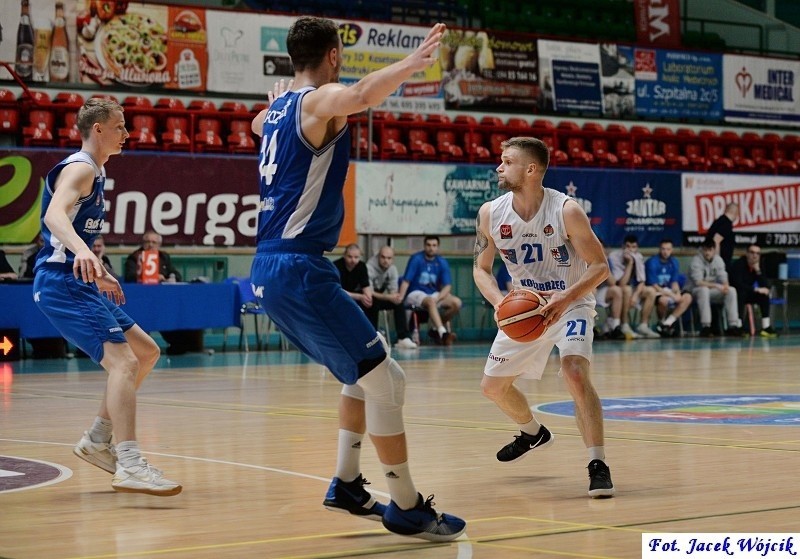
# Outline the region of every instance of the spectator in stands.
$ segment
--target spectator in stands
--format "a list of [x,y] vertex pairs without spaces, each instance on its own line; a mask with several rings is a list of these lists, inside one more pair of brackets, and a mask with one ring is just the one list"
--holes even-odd
[[656,293],[656,306],[660,320],[655,330],[663,337],[674,337],[677,333],[676,322],[692,304],[692,295],[686,291],[682,292],[679,280],[679,262],[672,254],[674,245],[670,239],[662,239],[659,248],[659,254],[651,256],[646,262],[646,277],[647,285],[652,287]]
[[38,233],[34,243],[24,250],[21,257],[19,271],[19,277],[31,279],[34,277],[34,268],[37,256],[44,243],[41,233]]
[[19,277],[16,272],[14,272],[13,268],[10,264],[7,259],[4,251],[0,249],[0,280],[15,280]]
[[160,249],[162,244],[162,237],[154,231],[149,230],[143,235],[142,246],[128,256],[125,262],[125,276],[124,278],[126,282],[140,282],[142,274],[142,252],[145,250],[157,250],[159,258],[159,281],[173,283],[182,280],[181,274],[173,264],[169,255]]
[[370,282],[367,267],[361,260],[361,248],[356,244],[350,244],[345,247],[344,252],[342,257],[333,262],[338,271],[342,287],[347,293],[369,317],[369,310],[373,308],[373,292]]
[[406,318],[406,312],[399,291],[399,273],[394,263],[394,252],[391,246],[382,246],[378,253],[370,258],[366,265],[373,294],[373,306],[365,312],[372,323],[377,329],[378,323],[378,315],[381,310],[393,310],[394,322],[398,340],[394,347],[405,349],[414,349],[418,346],[411,338],[408,331],[408,322]]
[[732,262],[735,245],[735,236],[733,230],[733,223],[738,219],[739,213],[739,207],[737,203],[729,203],[726,207],[725,212],[714,221],[707,232],[705,241],[710,240],[714,242],[716,252],[722,259],[728,270]]
[[700,337],[709,338],[714,336],[711,326],[712,318],[711,303],[724,304],[727,315],[729,328],[724,332],[730,336],[742,336],[742,331],[738,307],[737,292],[735,288],[730,286],[724,262],[716,252],[716,246],[713,238],[707,238],[702,244],[697,255],[691,260],[689,277],[692,295],[697,304],[700,314],[701,328]]
[[[623,291],[621,287],[617,285],[612,275],[609,274],[605,281],[596,288],[594,294],[595,296],[596,306],[606,309],[607,316],[604,324],[601,328],[595,327],[595,339],[599,341],[603,339],[622,340],[626,339],[626,335],[622,332],[621,325],[621,317],[623,305]],[[602,239],[598,239],[601,243],[605,250],[605,245]]]
[[[659,334],[650,329],[648,324],[655,302],[655,290],[651,287],[646,285],[646,278],[643,255],[638,251],[638,238],[634,235],[629,235],[624,238],[623,248],[611,252],[608,257],[611,274],[614,280],[614,284],[622,288],[623,300],[621,315],[621,331],[629,340],[637,337],[660,338]],[[641,305],[641,319],[635,333],[629,324],[630,309]]]
[[[143,251],[148,250],[158,251],[158,278],[160,283],[173,283],[182,281],[182,276],[171,260],[170,256],[161,250],[162,236],[150,229],[143,235],[142,246],[127,257],[125,263],[125,282],[142,282]],[[171,331],[161,331],[160,334],[167,344],[166,355],[179,355],[189,352],[203,352],[203,341],[202,330],[173,330]]]
[[767,338],[776,338],[777,334],[771,325],[770,314],[770,290],[768,281],[761,269],[761,248],[755,243],[748,246],[746,254],[735,261],[730,267],[730,283],[736,290],[740,314],[742,316],[745,304],[754,304],[759,306],[761,314],[761,326],[759,336]]
[[420,307],[426,311],[433,326],[427,334],[438,345],[452,345],[457,335],[451,331],[450,321],[461,309],[462,301],[452,293],[452,283],[449,265],[445,258],[439,255],[440,240],[438,236],[429,235],[424,238],[424,250],[412,255],[408,262],[400,288],[400,294],[404,297],[406,305]]
[[92,251],[103,263],[107,271],[112,274],[115,278],[119,279],[119,277],[114,271],[111,263],[109,258],[105,253],[105,244],[104,239],[102,235],[98,235],[94,240],[92,246]]

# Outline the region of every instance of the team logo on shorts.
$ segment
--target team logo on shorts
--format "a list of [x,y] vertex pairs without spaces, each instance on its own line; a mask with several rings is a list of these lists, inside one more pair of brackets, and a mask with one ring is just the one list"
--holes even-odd
[[543,231],[545,237],[551,237],[554,233],[554,229],[552,225],[548,224],[549,225],[546,225]]
[[512,237],[512,230],[511,225],[507,224],[501,224],[500,229],[501,239],[511,239]]
[[570,266],[569,258],[569,254],[567,250],[565,245],[561,245],[550,249],[552,257],[553,257],[559,267],[565,267]]

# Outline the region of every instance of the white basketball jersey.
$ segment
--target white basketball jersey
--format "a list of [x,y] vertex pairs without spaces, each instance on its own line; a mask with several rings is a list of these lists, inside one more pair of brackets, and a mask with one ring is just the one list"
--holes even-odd
[[[512,208],[513,193],[509,192],[491,201],[489,231],[509,271],[514,288],[526,288],[538,291],[563,291],[579,281],[588,268],[587,262],[579,257],[567,235],[563,217],[563,206],[570,197],[553,189],[544,188],[544,199],[536,215],[528,222],[521,219]],[[571,304],[569,309],[584,306],[594,309],[595,300],[592,292]]]

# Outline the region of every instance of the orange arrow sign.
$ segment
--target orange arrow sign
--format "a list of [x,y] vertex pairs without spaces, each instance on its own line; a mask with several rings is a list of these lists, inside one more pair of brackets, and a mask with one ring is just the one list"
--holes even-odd
[[2,350],[4,356],[8,355],[8,354],[14,347],[14,345],[11,340],[10,340],[5,336],[4,335],[2,343],[0,345],[0,350]]

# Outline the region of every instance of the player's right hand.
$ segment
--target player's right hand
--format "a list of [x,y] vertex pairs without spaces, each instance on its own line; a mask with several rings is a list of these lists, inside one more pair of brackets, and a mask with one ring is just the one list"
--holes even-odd
[[416,70],[423,70],[435,63],[438,59],[438,49],[440,45],[440,41],[446,29],[445,23],[436,23],[430,30],[424,41],[418,47],[407,59]]
[[76,279],[80,279],[85,283],[90,283],[94,282],[96,278],[103,275],[105,270],[100,261],[94,253],[87,246],[78,251],[75,256],[73,266],[73,274]]

